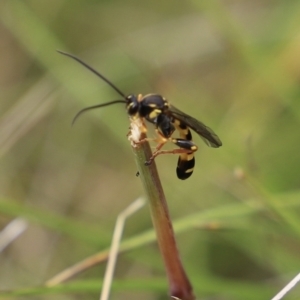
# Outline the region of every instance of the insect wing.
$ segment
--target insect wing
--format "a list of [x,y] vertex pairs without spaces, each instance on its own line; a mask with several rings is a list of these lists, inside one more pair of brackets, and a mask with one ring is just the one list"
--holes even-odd
[[199,134],[199,135],[204,141],[207,145],[216,148],[221,147],[222,143],[218,136],[214,133],[214,131],[205,125],[201,122],[190,116],[184,113],[172,105],[168,108],[173,117],[177,119],[185,124],[197,133]]

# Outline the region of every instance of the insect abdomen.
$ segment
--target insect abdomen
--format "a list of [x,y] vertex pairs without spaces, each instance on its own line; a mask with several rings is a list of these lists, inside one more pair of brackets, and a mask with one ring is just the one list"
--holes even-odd
[[188,178],[192,175],[195,164],[195,160],[194,155],[193,153],[188,154],[184,153],[179,156],[176,170],[177,176],[180,179],[184,180]]
[[186,151],[180,154],[178,160],[176,172],[178,178],[184,180],[188,178],[192,175],[195,164],[194,152],[197,150],[197,146],[193,143],[191,133],[188,127],[177,119],[176,118],[173,122],[180,135],[180,139],[174,139],[173,141],[176,145],[182,149],[185,149]]

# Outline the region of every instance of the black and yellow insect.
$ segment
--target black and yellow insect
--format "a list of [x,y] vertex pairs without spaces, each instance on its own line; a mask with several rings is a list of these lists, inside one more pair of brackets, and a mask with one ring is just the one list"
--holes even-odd
[[[165,98],[157,94],[149,94],[144,96],[140,95],[137,96],[132,94],[127,96],[121,91],[111,82],[94,69],[75,56],[64,52],[58,51],[60,53],[72,58],[87,68],[111,86],[123,99],[84,108],[74,118],[73,122],[84,112],[91,109],[98,108],[118,103],[125,103],[128,115],[132,118],[140,118],[145,119],[154,125],[160,138],[159,143],[153,154],[145,164],[149,165],[157,155],[168,153],[179,154],[179,157],[176,171],[178,178],[183,180],[189,178],[193,171],[195,163],[194,153],[198,148],[192,140],[191,129],[195,131],[204,141],[207,145],[216,148],[220,147],[222,143],[218,136],[208,127],[201,122],[182,112],[169,103]],[[170,141],[180,148],[179,149],[167,150],[160,150],[167,141]],[[171,137],[176,129],[178,131],[180,138]]]

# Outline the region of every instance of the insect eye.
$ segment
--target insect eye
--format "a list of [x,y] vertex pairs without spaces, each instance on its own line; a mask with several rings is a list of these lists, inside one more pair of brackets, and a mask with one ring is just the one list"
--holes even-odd
[[138,113],[139,107],[139,103],[136,96],[134,95],[130,95],[126,97],[127,103],[127,111],[130,116],[132,116]]

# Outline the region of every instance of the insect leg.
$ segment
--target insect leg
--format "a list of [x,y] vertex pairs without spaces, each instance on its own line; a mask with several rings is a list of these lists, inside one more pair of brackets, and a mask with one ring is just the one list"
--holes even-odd
[[[192,151],[185,149],[175,149],[171,150],[161,150],[155,151],[151,157],[150,157],[148,161],[145,162],[145,165],[150,165],[155,158],[159,155],[164,154],[178,154],[189,153]],[[160,148],[165,144],[160,144],[159,147]],[[158,148],[157,146],[156,149]]]
[[[160,150],[166,142],[163,142],[159,144],[153,154],[148,161],[145,162],[146,165],[150,165],[155,158],[159,155],[164,154],[180,154],[179,161],[181,157],[182,156],[183,156],[185,161],[190,162],[189,165],[186,162],[185,166],[189,168],[186,169],[191,169],[194,165],[194,159],[193,152],[197,151],[197,146],[191,141],[189,141],[184,139],[174,138],[168,139],[180,148],[179,149],[165,150]],[[179,167],[179,163],[178,161],[178,165],[177,170]],[[192,163],[193,161],[193,165],[191,165]],[[181,175],[180,180],[182,176]],[[181,162],[180,165],[182,164]],[[191,175],[190,173],[189,176]]]

